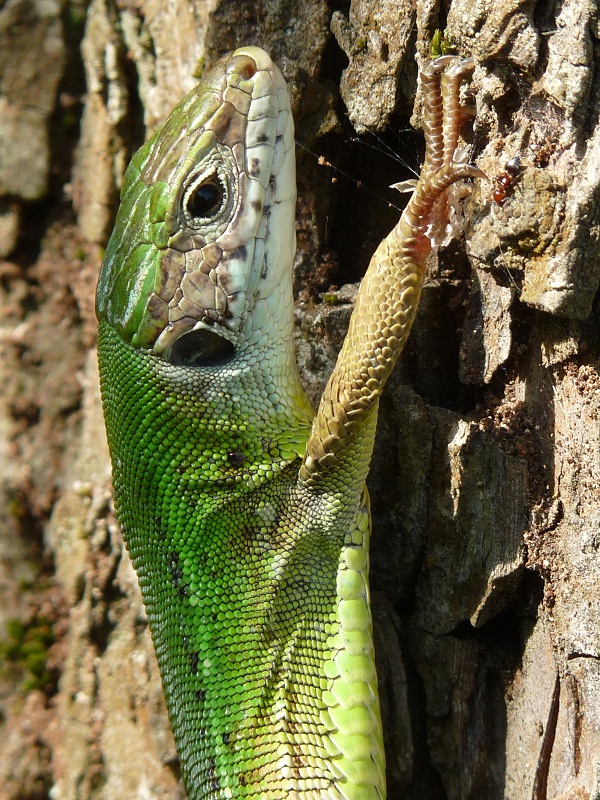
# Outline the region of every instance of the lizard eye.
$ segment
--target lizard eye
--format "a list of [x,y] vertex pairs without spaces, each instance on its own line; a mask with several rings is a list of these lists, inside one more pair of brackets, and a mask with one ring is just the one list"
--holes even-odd
[[192,222],[196,223],[201,220],[209,220],[215,217],[226,204],[227,196],[226,188],[216,175],[202,176],[191,184],[185,194],[183,203],[185,216]]
[[167,358],[173,365],[193,367],[220,366],[231,360],[235,354],[234,345],[228,340],[210,330],[200,329],[181,335],[173,344]]

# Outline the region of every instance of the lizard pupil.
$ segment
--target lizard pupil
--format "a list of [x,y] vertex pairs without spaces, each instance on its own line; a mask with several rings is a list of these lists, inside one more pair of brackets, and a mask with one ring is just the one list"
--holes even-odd
[[186,203],[186,209],[190,216],[194,218],[205,219],[214,217],[222,207],[225,193],[221,184],[216,178],[212,177],[211,178],[195,187],[188,197]]

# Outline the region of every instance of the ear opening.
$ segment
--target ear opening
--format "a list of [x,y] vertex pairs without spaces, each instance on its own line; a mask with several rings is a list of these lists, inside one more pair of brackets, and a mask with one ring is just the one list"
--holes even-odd
[[199,329],[183,334],[173,343],[166,358],[171,363],[175,365],[199,368],[221,366],[229,362],[235,356],[235,349],[233,343],[213,331],[206,329]]

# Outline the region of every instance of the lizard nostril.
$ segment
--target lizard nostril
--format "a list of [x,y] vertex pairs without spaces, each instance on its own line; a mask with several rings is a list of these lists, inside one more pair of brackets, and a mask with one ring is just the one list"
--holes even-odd
[[240,71],[240,75],[242,79],[247,80],[251,78],[255,75],[256,71],[256,65],[252,62],[248,62]]

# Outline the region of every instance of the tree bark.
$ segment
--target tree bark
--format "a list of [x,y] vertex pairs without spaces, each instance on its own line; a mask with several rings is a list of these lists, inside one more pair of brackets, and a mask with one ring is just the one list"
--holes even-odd
[[[0,617],[0,800],[115,800],[185,797],[141,598],[114,516],[95,364],[93,298],[101,256],[115,213],[120,185],[129,157],[207,67],[223,53],[244,43],[269,50],[288,79],[297,126],[298,164],[297,349],[303,377],[312,399],[318,398],[333,364],[351,313],[353,292],[374,248],[396,219],[403,198],[387,187],[417,169],[422,148],[417,64],[426,63],[433,31],[443,27],[458,52],[477,62],[465,99],[477,112],[465,128],[465,146],[491,180],[476,182],[449,244],[433,254],[419,314],[405,354],[382,399],[378,438],[369,484],[373,506],[372,592],[391,799],[544,800],[600,799],[600,246],[600,101],[598,9],[593,0],[451,0],[353,0],[339,8],[322,0],[182,0],[129,3],[8,0],[0,9]],[[505,166],[517,156],[521,162],[514,175]]]

